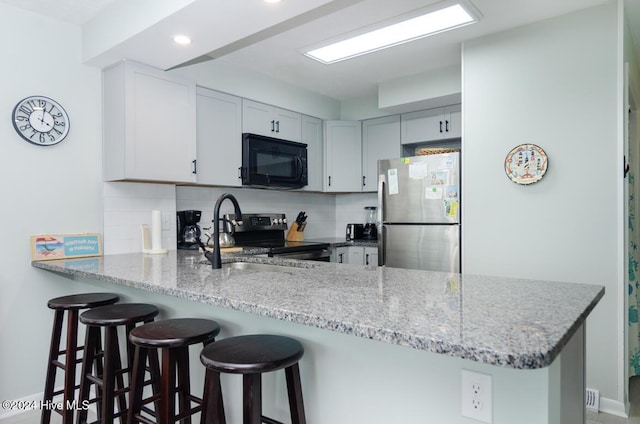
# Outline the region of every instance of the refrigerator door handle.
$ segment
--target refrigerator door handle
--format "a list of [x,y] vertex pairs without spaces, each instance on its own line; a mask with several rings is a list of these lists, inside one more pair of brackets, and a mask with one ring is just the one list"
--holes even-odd
[[384,191],[386,183],[385,182],[385,174],[379,175],[378,190],[378,214],[377,219],[378,221],[376,225],[377,229],[378,247],[378,266],[383,266],[385,263],[385,259],[384,255],[385,251],[384,246],[384,233],[383,229],[384,215]]

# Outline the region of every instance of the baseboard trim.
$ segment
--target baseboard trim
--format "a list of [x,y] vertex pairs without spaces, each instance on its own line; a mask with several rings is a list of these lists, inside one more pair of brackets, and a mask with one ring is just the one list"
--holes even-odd
[[600,399],[600,405],[599,412],[605,413],[625,418],[629,418],[628,412],[625,407],[624,403],[614,400],[602,397]]

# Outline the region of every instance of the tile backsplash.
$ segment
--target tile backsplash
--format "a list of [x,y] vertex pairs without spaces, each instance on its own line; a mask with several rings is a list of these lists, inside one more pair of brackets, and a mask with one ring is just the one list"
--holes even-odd
[[[243,213],[285,213],[289,220],[294,220],[300,211],[305,211],[309,217],[305,233],[305,239],[333,236],[335,229],[335,196],[319,193],[313,193],[252,189],[188,187],[177,187],[177,210],[184,210],[193,209],[202,211],[201,228],[211,227],[214,207],[217,198],[224,193],[230,193],[236,197]],[[233,204],[227,200],[221,205],[221,214],[233,213]]]
[[103,241],[105,254],[127,253],[140,252],[142,244],[141,225],[146,223],[151,228],[151,216],[152,210],[160,210],[162,214],[162,248],[175,249],[176,243],[176,186],[168,184],[156,184],[121,182],[105,182],[103,190],[104,216],[103,220],[104,234]]
[[[151,210],[160,210],[162,214],[162,247],[170,249],[176,249],[176,211],[192,209],[203,211],[200,224],[203,229],[211,226],[215,201],[222,193],[231,193],[236,197],[243,213],[285,213],[289,220],[294,220],[299,211],[305,211],[309,218],[305,233],[305,239],[332,237],[344,238],[345,227],[347,223],[364,223],[364,206],[376,205],[377,198],[375,193],[371,193],[335,195],[331,194],[237,188],[187,187],[166,184],[134,183],[128,182],[106,182],[104,186],[104,253],[108,254],[141,252],[141,224],[151,225]],[[227,200],[222,204],[221,213],[233,213],[233,204]]]

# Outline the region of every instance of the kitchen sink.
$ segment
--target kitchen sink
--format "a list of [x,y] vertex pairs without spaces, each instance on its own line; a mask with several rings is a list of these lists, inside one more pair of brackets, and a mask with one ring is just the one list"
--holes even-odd
[[233,269],[253,271],[272,272],[293,272],[300,271],[306,268],[292,267],[293,266],[279,265],[262,263],[242,262],[231,262],[229,263],[223,263],[221,268],[229,268]]

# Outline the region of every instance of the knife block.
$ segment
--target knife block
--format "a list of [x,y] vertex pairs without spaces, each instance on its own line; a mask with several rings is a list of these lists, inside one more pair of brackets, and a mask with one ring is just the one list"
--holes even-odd
[[[286,239],[288,241],[300,241],[298,242],[304,241],[304,224],[302,227],[299,227],[297,223],[295,222],[293,223],[292,223],[290,228],[287,234]],[[300,231],[297,230],[300,228],[300,230]]]

